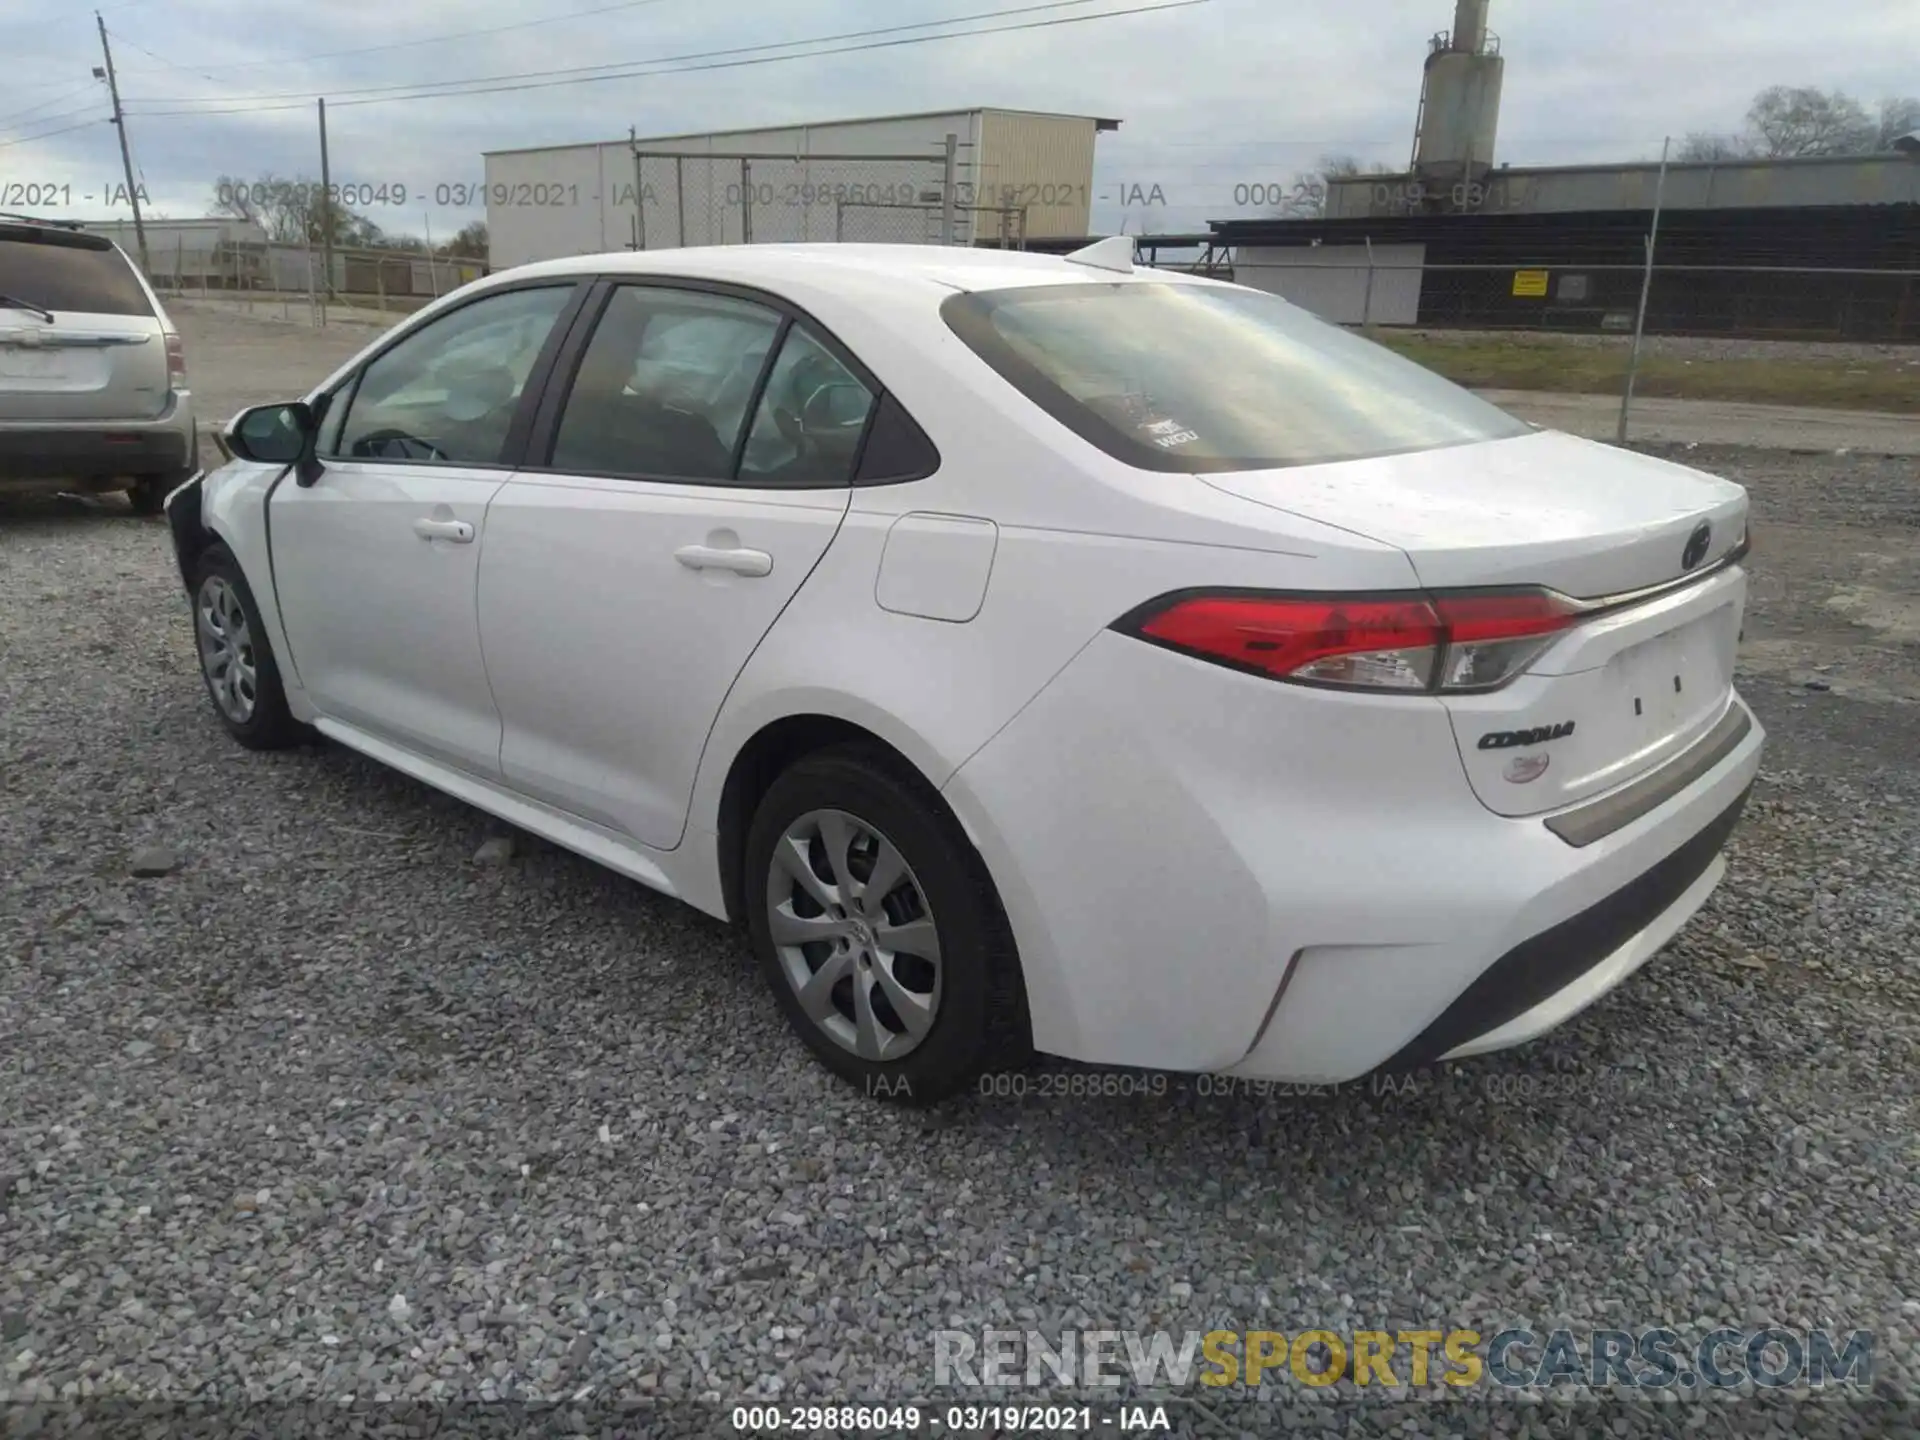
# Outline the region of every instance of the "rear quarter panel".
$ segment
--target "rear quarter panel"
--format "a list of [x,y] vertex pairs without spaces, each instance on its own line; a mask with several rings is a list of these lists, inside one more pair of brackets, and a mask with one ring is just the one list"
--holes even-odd
[[[744,667],[713,725],[696,784],[690,823],[707,834],[716,831],[722,789],[733,760],[760,729],[789,715],[820,714],[848,721],[881,736],[939,787],[1113,621],[1157,594],[1196,585],[1401,588],[1414,582],[1411,567],[1399,549],[1221,491],[1193,477],[1140,472],[1111,459],[1032,405],[954,336],[937,312],[944,286],[902,305],[897,281],[866,293],[836,274],[833,285],[787,284],[784,291],[847,344],[925,429],[942,456],[937,472],[923,480],[855,488],[847,518],[823,560]],[[889,533],[903,516],[990,522],[995,535],[984,598],[940,620],[883,608],[878,595]]]
[[[716,827],[722,787],[733,760],[760,729],[789,715],[826,715],[860,725],[898,749],[931,784],[941,786],[1113,622],[1154,595],[1198,585],[1299,588],[1342,585],[1402,587],[1411,582],[1410,566],[1400,551],[1315,544],[1312,539],[1269,532],[1269,548],[1058,529],[997,520],[985,597],[968,619],[940,619],[883,608],[877,596],[890,532],[902,517],[959,516],[995,519],[985,507],[970,507],[966,485],[950,477],[861,491],[826,556],[747,663],[716,720],[695,786],[693,824],[711,833]],[[1115,707],[1130,705],[1130,696],[1115,695]],[[963,464],[950,450],[948,466]]]

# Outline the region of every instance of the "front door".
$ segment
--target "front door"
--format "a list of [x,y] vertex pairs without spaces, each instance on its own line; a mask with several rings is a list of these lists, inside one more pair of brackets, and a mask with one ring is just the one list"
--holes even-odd
[[480,579],[480,618],[490,676],[503,718],[502,771],[508,785],[656,849],[679,844],[704,743],[734,679],[831,543],[848,508],[855,455],[874,396],[809,329],[757,301],[648,283],[614,287],[563,403],[545,463],[523,467],[493,500]]
[[274,489],[269,511],[273,576],[295,671],[320,714],[482,778],[497,778],[500,728],[481,653],[475,595],[490,502],[512,472],[504,456],[528,376],[575,287],[562,283],[488,294],[423,326],[377,356],[339,390],[321,430],[319,478],[303,488],[290,475]]

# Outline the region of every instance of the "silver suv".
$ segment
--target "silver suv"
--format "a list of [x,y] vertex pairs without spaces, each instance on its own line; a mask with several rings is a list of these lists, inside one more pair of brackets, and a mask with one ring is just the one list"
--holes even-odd
[[110,240],[65,223],[0,214],[0,492],[127,490],[135,511],[156,514],[170,488],[192,475],[198,464],[197,434],[181,339],[145,277]]

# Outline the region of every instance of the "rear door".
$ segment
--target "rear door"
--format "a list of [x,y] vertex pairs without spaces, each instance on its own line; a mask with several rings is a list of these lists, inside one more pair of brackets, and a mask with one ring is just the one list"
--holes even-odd
[[156,418],[167,410],[171,386],[164,328],[149,294],[124,254],[102,237],[51,225],[0,223],[0,314],[0,421],[121,421]]
[[528,463],[493,499],[480,578],[480,621],[489,675],[503,721],[501,762],[504,781],[530,796],[657,849],[679,844],[702,748],[737,674],[829,546],[847,510],[856,455],[877,392],[849,355],[771,301],[687,284],[613,284],[574,374],[562,363],[530,445]]
[[480,646],[475,594],[491,499],[511,474],[510,458],[531,408],[530,377],[559,341],[563,318],[582,286],[566,279],[485,293],[419,327],[376,355],[336,392],[320,434],[318,478],[305,487],[289,476],[274,489],[269,505],[273,578],[295,671],[322,715],[483,779],[497,777],[500,730]]

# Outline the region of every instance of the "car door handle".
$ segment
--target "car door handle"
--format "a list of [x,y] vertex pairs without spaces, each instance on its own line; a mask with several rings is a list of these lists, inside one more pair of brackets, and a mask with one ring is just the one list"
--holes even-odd
[[443,539],[462,544],[471,543],[475,535],[474,526],[469,522],[454,520],[438,520],[420,517],[413,522],[414,533],[424,540]]
[[770,574],[773,562],[771,555],[765,552],[746,548],[716,548],[703,545],[688,545],[676,550],[675,557],[682,564],[694,570],[721,569],[745,576],[762,577]]

